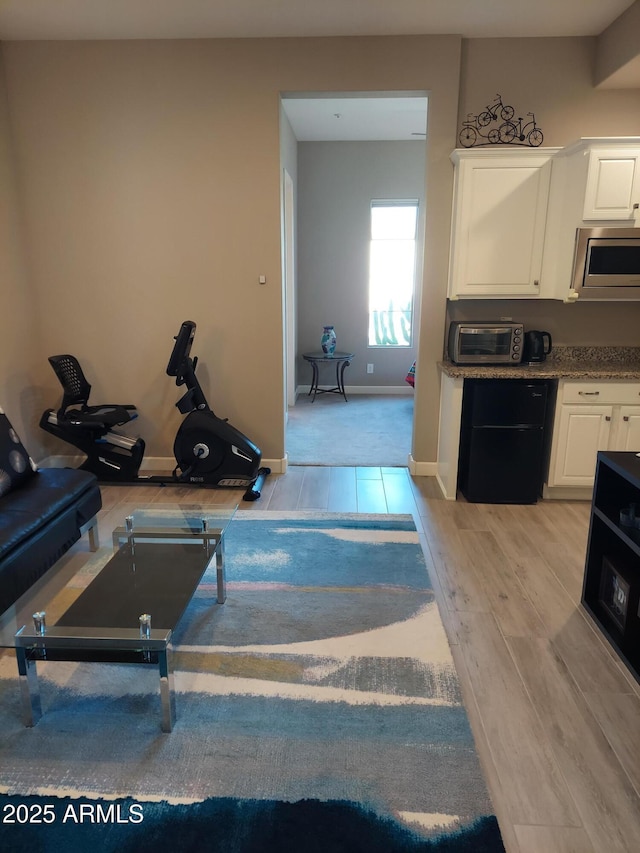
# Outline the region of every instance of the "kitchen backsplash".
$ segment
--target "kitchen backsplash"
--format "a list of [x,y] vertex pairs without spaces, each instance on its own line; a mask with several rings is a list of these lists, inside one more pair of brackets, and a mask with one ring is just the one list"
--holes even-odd
[[640,302],[597,302],[566,304],[549,300],[500,300],[496,299],[447,301],[446,324],[442,334],[445,340],[450,320],[496,320],[507,319],[522,322],[526,331],[532,329],[549,331],[552,335],[554,347],[562,344],[568,346],[627,347],[640,348]]

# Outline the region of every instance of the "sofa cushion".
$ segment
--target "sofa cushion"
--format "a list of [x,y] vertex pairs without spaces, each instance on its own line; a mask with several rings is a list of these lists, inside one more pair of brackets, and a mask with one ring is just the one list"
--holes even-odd
[[[20,488],[0,500],[0,525],[2,532],[0,539],[0,559],[23,541],[28,539],[71,506],[79,503],[81,507],[85,494],[99,493],[95,476],[89,473],[73,469],[40,469],[33,477]],[[85,524],[100,507],[94,508],[93,501],[90,508],[91,513],[77,519],[80,525]]]
[[2,613],[46,573],[80,537],[82,528],[95,517],[101,507],[101,496],[96,476],[88,472],[72,469],[41,469],[19,488],[0,498],[0,613]]
[[0,407],[0,497],[29,480],[35,473],[36,467],[33,461],[22,444],[19,437],[2,409]]

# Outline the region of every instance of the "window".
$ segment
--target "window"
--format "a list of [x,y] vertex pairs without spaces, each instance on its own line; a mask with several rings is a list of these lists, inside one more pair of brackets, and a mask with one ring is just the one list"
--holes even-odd
[[416,240],[418,205],[417,199],[397,201],[371,201],[371,232],[369,278],[369,325],[368,346],[406,347],[411,345],[413,303],[416,255]]

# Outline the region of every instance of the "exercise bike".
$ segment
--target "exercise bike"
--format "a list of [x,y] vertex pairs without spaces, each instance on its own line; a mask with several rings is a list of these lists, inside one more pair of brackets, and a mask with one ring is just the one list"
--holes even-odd
[[187,390],[175,405],[185,417],[176,434],[173,449],[176,465],[170,477],[140,475],[139,470],[146,450],[143,438],[128,436],[116,429],[138,417],[135,405],[108,404],[88,406],[91,388],[76,358],[68,354],[49,357],[49,361],[63,388],[63,400],[59,410],[47,409],[40,418],[40,425],[44,430],[80,449],[87,457],[80,467],[95,474],[101,482],[120,483],[182,484],[226,488],[246,487],[245,500],[257,500],[270,469],[261,466],[261,450],[225,419],[218,418],[210,407],[195,373],[198,358],[189,356],[197,327],[193,321],[184,321],[178,331],[166,371],[167,375],[174,377],[178,387],[185,385]]

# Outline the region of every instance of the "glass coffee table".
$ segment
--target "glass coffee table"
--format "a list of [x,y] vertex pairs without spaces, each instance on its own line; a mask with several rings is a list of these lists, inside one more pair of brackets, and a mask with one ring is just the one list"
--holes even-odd
[[118,663],[122,662],[157,666],[159,671],[163,732],[171,732],[175,719],[175,703],[171,646],[171,639],[206,571],[215,564],[218,605],[226,599],[226,581],[224,559],[224,535],[237,507],[207,507],[160,504],[137,508],[125,517],[122,525],[113,530],[113,555],[94,553],[76,569],[64,558],[0,618],[0,647],[16,649],[23,719],[26,726],[34,726],[42,715],[36,666],[38,661],[81,661]]

